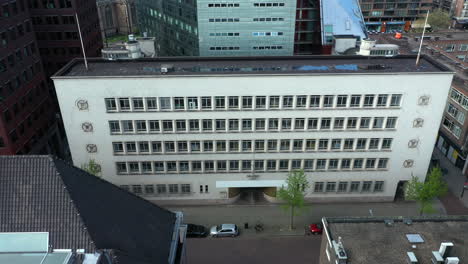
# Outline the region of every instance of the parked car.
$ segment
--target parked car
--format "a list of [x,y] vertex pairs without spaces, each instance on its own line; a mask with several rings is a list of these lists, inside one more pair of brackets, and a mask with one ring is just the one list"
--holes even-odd
[[186,236],[189,237],[205,237],[208,235],[207,228],[203,226],[199,225],[191,224],[187,224],[187,232]]
[[210,232],[210,236],[215,237],[225,237],[227,236],[234,237],[239,235],[239,231],[238,227],[234,224],[222,224],[220,225],[219,225],[211,227]]
[[323,228],[321,224],[320,223],[316,223],[314,224],[310,224],[309,227],[308,233],[311,234],[315,235],[320,234],[322,234],[323,230]]

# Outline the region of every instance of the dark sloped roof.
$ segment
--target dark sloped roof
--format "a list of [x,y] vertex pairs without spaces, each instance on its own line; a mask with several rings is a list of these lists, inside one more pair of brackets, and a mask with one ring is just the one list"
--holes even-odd
[[0,232],[24,232],[45,231],[50,233],[50,244],[55,248],[83,248],[90,252],[99,249],[114,249],[131,258],[139,258],[140,262],[150,261],[154,263],[167,263],[176,218],[175,214],[117,187],[110,183],[92,175],[61,160],[47,156],[0,156]]

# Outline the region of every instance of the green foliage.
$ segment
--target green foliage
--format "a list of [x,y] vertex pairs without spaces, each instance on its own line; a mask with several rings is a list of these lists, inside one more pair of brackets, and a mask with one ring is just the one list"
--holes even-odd
[[278,197],[286,203],[282,207],[286,210],[291,212],[290,224],[289,228],[292,229],[294,228],[294,216],[300,214],[302,209],[304,209],[305,205],[305,191],[309,186],[309,184],[303,170],[296,170],[289,173],[286,180],[287,186],[282,186],[278,193]]
[[417,177],[413,176],[406,186],[405,193],[405,198],[408,200],[414,200],[420,204],[420,214],[427,213],[431,213],[436,212],[432,205],[434,199],[438,198],[446,194],[448,190],[447,184],[443,181],[442,176],[442,170],[438,167],[434,167],[430,172],[427,177],[425,182],[421,182]]
[[428,24],[430,24],[433,30],[437,31],[438,30],[442,30],[446,29],[450,26],[451,20],[449,13],[444,11],[441,9],[437,9],[430,13],[428,19]]
[[100,176],[101,171],[101,167],[94,159],[90,159],[88,163],[82,164],[81,169],[82,169],[91,174],[96,176]]

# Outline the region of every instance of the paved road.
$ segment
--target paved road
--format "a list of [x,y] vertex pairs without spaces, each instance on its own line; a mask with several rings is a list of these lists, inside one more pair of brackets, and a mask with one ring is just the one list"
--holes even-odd
[[193,264],[240,264],[263,263],[274,264],[279,263],[310,264],[319,264],[319,253],[321,240],[321,236],[299,236],[281,237],[243,238],[242,236],[237,238],[221,238],[215,239],[211,238],[197,239],[187,239],[187,253],[188,263]]

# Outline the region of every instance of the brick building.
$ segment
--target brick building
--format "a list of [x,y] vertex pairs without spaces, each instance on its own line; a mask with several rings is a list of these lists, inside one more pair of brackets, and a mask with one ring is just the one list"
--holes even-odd
[[0,7],[1,11],[0,16],[0,155],[11,154],[42,153],[55,153],[60,152],[60,141],[54,109],[50,107],[53,100],[47,89],[46,78],[35,38],[31,19],[25,1],[12,1],[0,0]]

